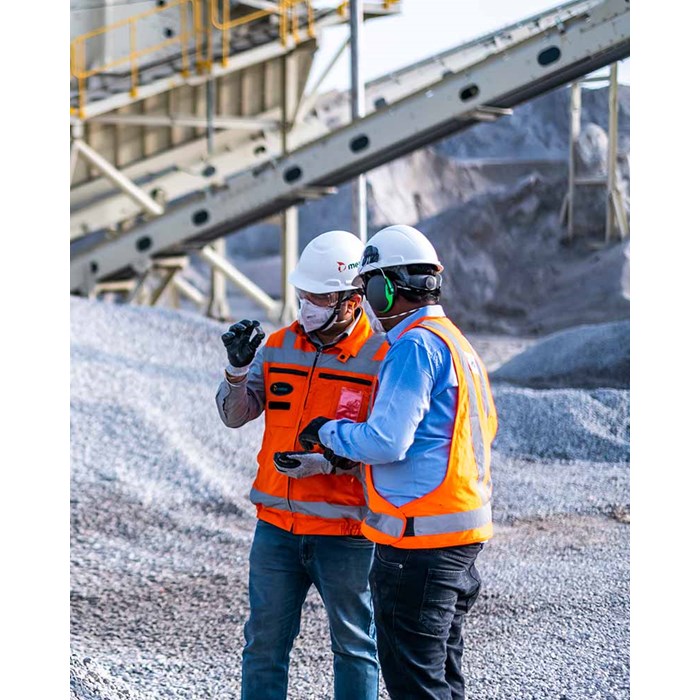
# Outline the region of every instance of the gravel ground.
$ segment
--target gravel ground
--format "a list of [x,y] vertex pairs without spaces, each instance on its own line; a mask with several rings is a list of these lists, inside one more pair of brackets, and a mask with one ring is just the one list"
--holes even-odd
[[[247,556],[255,520],[247,497],[262,429],[261,419],[235,431],[225,429],[217,417],[214,398],[224,360],[219,336],[224,326],[197,316],[165,310],[109,305],[74,298],[71,302],[71,697],[81,700],[144,700],[154,698],[238,698],[243,626],[247,612]],[[493,461],[495,536],[478,559],[484,589],[466,623],[464,665],[468,699],[621,699],[629,697],[629,391],[624,389],[529,389],[498,383],[494,390],[502,421]],[[289,699],[332,698],[332,661],[324,609],[312,588],[292,657]],[[533,343],[525,340],[472,337],[490,369]]]

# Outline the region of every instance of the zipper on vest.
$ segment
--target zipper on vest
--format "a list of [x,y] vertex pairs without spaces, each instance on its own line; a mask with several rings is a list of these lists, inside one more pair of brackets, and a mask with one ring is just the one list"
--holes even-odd
[[[320,355],[322,351],[322,348],[316,348],[315,357],[309,372],[306,392],[300,417],[300,421],[304,413],[307,403],[314,372],[316,366]],[[287,505],[290,512],[294,512],[290,496],[292,479],[288,478],[287,485]],[[297,435],[300,429],[300,423],[297,423]]]

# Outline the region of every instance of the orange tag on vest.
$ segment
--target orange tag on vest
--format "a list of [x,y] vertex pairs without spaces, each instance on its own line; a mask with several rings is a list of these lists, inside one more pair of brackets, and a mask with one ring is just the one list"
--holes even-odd
[[362,391],[344,386],[341,390],[335,417],[336,419],[345,418],[357,422],[359,418],[361,410],[363,395]]

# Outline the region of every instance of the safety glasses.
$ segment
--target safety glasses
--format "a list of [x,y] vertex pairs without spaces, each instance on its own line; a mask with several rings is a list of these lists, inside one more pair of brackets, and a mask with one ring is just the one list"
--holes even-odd
[[306,300],[318,307],[333,307],[338,303],[339,297],[339,292],[334,292],[322,294],[316,294],[302,290],[296,288],[296,295],[299,300]]

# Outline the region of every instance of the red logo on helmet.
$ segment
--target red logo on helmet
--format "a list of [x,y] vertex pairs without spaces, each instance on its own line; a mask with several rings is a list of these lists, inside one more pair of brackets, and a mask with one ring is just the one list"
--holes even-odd
[[341,272],[345,270],[347,266],[346,265],[345,263],[341,261],[337,261],[338,269],[339,272]]

